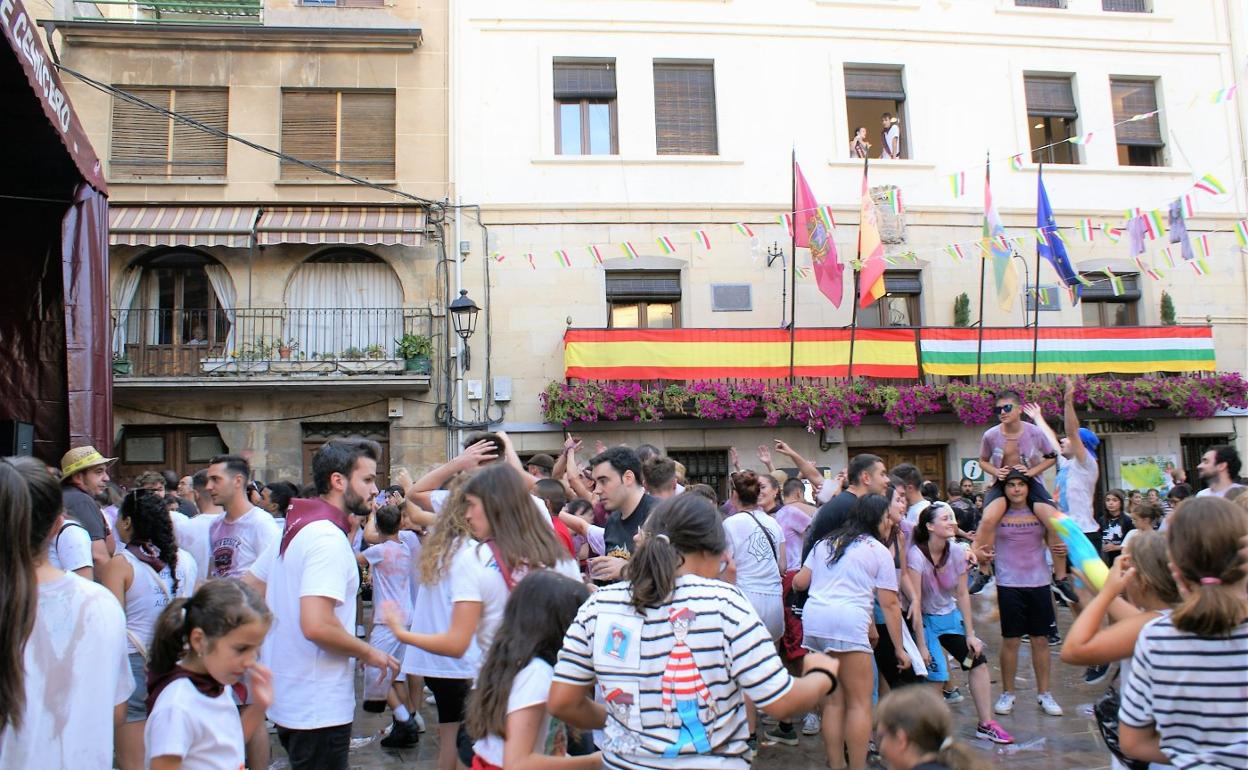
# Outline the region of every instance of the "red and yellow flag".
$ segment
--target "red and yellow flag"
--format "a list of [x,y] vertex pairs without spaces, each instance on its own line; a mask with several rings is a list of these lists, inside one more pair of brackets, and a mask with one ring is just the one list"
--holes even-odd
[[861,263],[859,282],[860,307],[866,308],[885,294],[885,284],[884,275],[886,264],[883,258],[884,247],[879,233],[875,207],[870,195],[867,174],[864,167],[861,192],[861,203],[858,257]]

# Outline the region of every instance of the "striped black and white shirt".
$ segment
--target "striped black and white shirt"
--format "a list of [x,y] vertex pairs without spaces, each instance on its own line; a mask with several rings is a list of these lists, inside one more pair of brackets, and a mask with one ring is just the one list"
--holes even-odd
[[[733,585],[686,574],[679,577],[669,602],[638,614],[630,603],[630,586],[626,581],[601,588],[582,607],[566,635],[555,669],[555,681],[584,686],[598,684],[598,699],[608,704],[606,739],[601,746],[605,767],[634,769],[695,767],[743,770],[749,767],[748,730],[744,700],[746,695],[762,708],[787,694],[794,683],[776,653],[775,645],[751,605]],[[709,697],[686,703],[664,703],[664,677],[672,678],[668,655],[677,649],[681,632],[699,674]],[[696,713],[696,725],[686,722]]]
[[1201,637],[1176,629],[1168,613],[1145,625],[1136,643],[1130,671],[1121,695],[1120,723],[1141,729],[1155,724],[1160,737],[1160,748],[1174,766],[1186,770],[1241,770],[1248,767],[1248,621],[1240,625],[1226,638]]

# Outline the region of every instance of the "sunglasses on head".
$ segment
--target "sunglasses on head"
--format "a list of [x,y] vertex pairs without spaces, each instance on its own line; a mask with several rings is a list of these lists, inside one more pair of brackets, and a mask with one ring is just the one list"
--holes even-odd
[[996,415],[1008,414],[1014,409],[1014,405],[1007,403],[1008,404],[999,405],[993,407],[993,413]]

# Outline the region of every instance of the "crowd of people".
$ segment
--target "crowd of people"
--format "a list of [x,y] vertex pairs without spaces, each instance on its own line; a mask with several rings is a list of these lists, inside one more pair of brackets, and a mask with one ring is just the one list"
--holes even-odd
[[[1119,682],[1098,701],[1094,714],[1116,767],[1248,768],[1248,498],[1235,449],[1215,446],[1200,462],[1201,493],[1184,484],[1137,499],[1113,489],[1097,501],[1099,439],[1079,423],[1069,391],[1058,432],[1016,393],[1002,392],[980,450],[987,486],[963,478],[941,493],[915,466],[860,453],[839,474],[825,474],[782,441],[759,448],[757,469],[740,468],[736,451],[726,493],[686,479],[684,468],[656,447],[598,446],[590,457],[570,435],[559,454],[520,459],[506,433],[473,434],[459,455],[414,480],[400,472],[392,486],[377,490],[379,445],[363,439],[331,439],[313,455],[311,484],[258,483],[243,457],[223,454],[189,477],[142,473],[125,491],[111,485],[108,459],[90,447],[73,448],[54,469],[27,457],[0,461],[0,768],[268,768],[271,725],[293,768],[346,769],[356,706],[393,717],[383,747],[413,747],[427,728],[421,713],[429,692],[439,742],[438,768],[746,768],[760,751],[783,752],[804,734],[820,736],[830,769],[966,770],[986,763],[965,737],[1009,745],[1021,644],[1029,643],[1037,709],[1055,717],[1066,709],[1051,691],[1051,644],[1095,686],[1119,665]],[[1001,642],[995,651],[979,636],[972,604],[995,594]],[[1101,587],[1075,555],[1088,546],[1110,567]],[[975,726],[957,724],[963,686],[970,694]],[[1056,605],[1075,615],[1063,643],[1057,635]],[[371,632],[362,623],[365,600],[374,607]],[[999,665],[999,691],[993,699],[992,659]]]

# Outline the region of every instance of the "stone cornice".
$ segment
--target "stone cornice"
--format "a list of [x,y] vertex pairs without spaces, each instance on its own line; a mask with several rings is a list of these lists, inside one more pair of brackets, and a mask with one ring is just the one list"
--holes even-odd
[[224,25],[144,24],[83,21],[43,20],[38,23],[51,33],[60,32],[67,45],[133,49],[256,50],[367,52],[408,52],[416,50],[422,42],[422,31],[419,27],[397,28],[290,27]]

